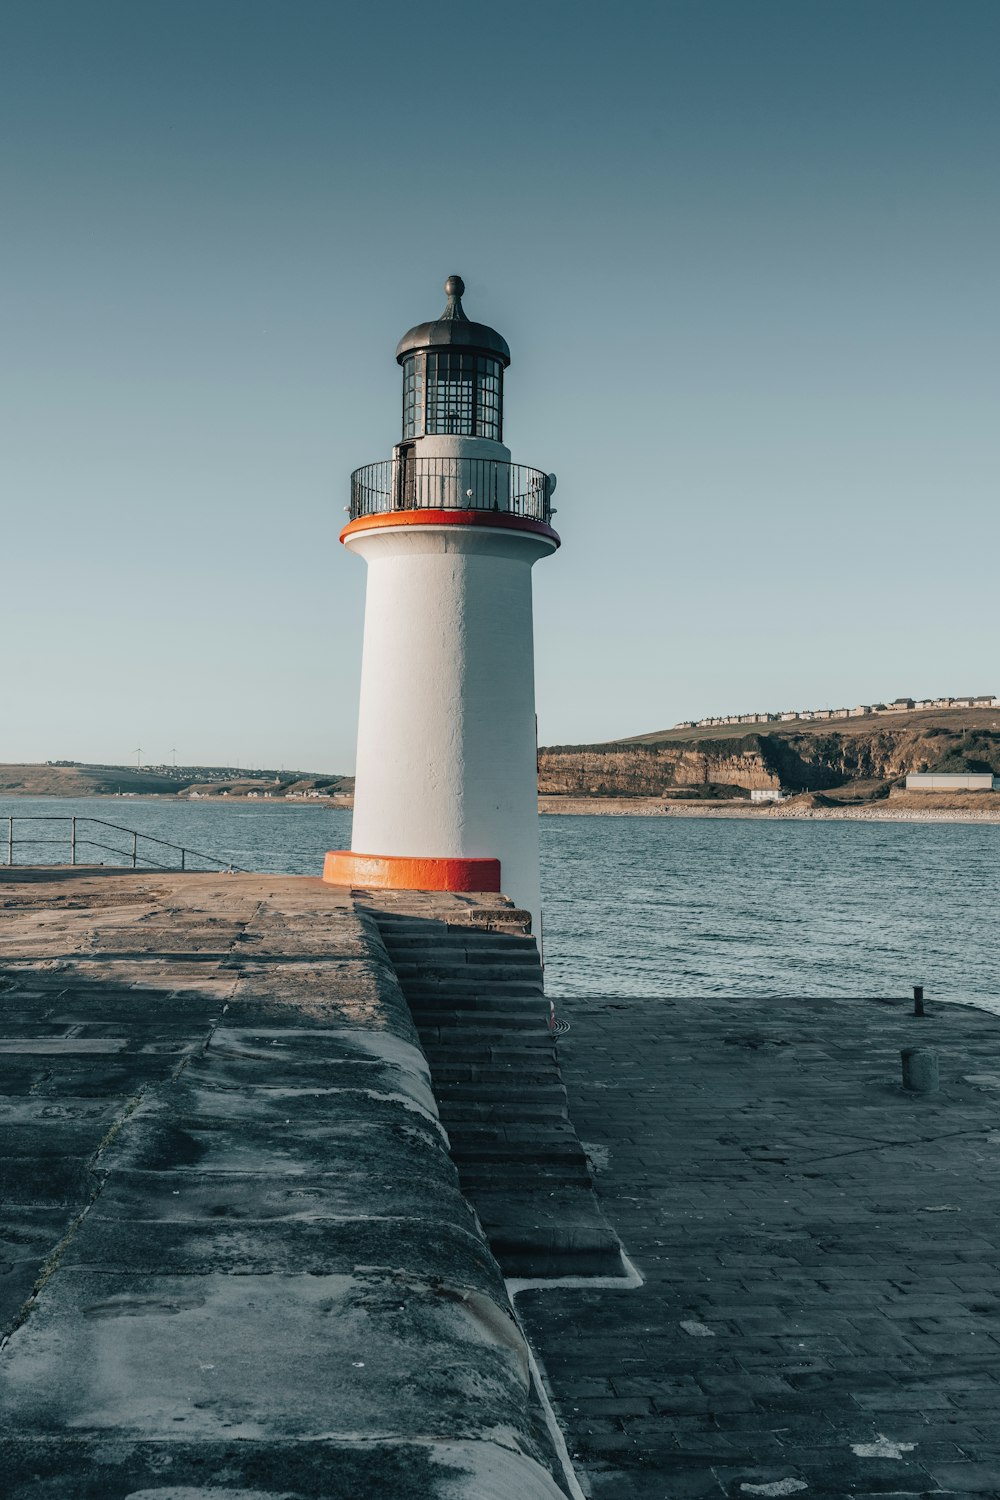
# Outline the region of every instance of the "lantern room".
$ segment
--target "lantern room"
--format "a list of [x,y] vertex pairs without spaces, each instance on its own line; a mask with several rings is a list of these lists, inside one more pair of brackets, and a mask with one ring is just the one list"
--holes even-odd
[[417,325],[406,334],[397,346],[396,357],[403,370],[403,442],[409,442],[426,436],[445,435],[483,439],[499,443],[503,441],[503,372],[510,362],[509,346],[500,334],[488,326],[469,320],[460,301],[465,290],[461,276],[453,275],[446,280],[447,307],[437,320]]

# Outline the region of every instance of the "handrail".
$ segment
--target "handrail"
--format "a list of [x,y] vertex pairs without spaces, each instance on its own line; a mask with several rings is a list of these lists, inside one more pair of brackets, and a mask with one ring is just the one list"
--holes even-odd
[[550,520],[554,477],[526,465],[475,457],[415,457],[404,455],[372,463],[355,470],[351,477],[350,519],[397,510],[432,509],[477,510],[501,512],[546,523]]
[[[17,844],[57,844],[65,847],[65,837],[59,838],[34,837],[14,839],[14,822],[69,822],[69,862],[72,867],[77,865],[77,850],[81,847],[94,848],[121,856],[135,868],[142,864],[165,870],[179,868],[173,864],[164,863],[139,850],[139,839],[163,848],[180,852],[180,871],[186,870],[188,857],[220,866],[228,873],[249,873],[231,862],[188,846],[177,844],[147,833],[86,815],[42,815],[12,814],[7,816],[7,867],[14,867],[14,850]],[[92,824],[131,835],[132,849],[122,849],[95,838],[81,837],[78,830],[78,824]]]

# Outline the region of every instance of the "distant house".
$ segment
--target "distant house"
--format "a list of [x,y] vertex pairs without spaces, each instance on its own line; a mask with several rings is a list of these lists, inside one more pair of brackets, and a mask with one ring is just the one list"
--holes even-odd
[[784,800],[784,792],[780,789],[774,788],[752,788],[750,792],[750,800],[752,804],[777,803]]
[[782,712],[779,717],[781,722],[797,721],[801,718],[799,712],[789,711],[787,712]]
[[906,790],[924,792],[969,791],[996,790],[999,779],[991,773],[928,773],[908,773],[906,780]]
[[896,698],[888,707],[888,712],[902,712],[914,709],[915,704],[913,698]]
[[975,696],[972,700],[973,707],[991,707],[995,705],[995,700],[992,694]]
[[929,709],[934,707],[934,700],[917,700],[915,706],[918,710],[925,709]]
[[871,705],[861,705],[847,711],[847,717],[857,717],[869,715],[872,711]]

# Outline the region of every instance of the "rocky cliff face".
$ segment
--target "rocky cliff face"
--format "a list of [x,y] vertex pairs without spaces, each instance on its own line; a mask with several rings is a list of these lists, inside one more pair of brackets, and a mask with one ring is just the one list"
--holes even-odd
[[1000,736],[988,732],[958,733],[942,729],[885,728],[854,732],[749,734],[741,738],[662,743],[609,743],[604,745],[547,747],[539,751],[539,791],[546,794],[629,796],[657,796],[675,792],[704,795],[714,789],[782,788],[792,791],[822,791],[857,781],[892,781],[919,770],[1000,770]]

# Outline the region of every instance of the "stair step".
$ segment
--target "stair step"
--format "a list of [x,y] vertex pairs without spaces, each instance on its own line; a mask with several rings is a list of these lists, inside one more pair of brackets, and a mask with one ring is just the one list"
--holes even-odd
[[522,984],[527,983],[541,988],[543,983],[541,971],[535,964],[509,964],[496,962],[471,964],[435,962],[403,962],[394,960],[393,965],[401,985],[406,986],[415,981],[436,984],[450,981],[470,985],[498,982]]
[[447,1098],[449,1089],[457,1086],[479,1094],[488,1090],[521,1091],[523,1096],[530,1098],[532,1094],[561,1086],[561,1081],[554,1066],[548,1069],[519,1067],[505,1068],[473,1061],[461,1061],[451,1059],[442,1062],[437,1060],[432,1063],[435,1093],[440,1087],[442,1098]]
[[513,1138],[507,1139],[507,1132],[494,1126],[474,1125],[455,1133],[451,1143],[460,1165],[486,1161],[515,1165],[574,1167],[586,1170],[587,1162],[579,1143],[558,1137],[551,1140],[546,1139],[547,1132],[535,1132],[533,1138],[526,1133],[518,1134],[515,1127],[509,1127]]
[[490,932],[479,933],[472,929],[430,929],[422,926],[420,930],[408,931],[397,929],[381,932],[382,939],[387,948],[399,951],[410,948],[414,951],[465,952],[472,954],[483,952],[500,952],[516,954],[538,955],[537,940],[529,936]]
[[408,1003],[417,1026],[423,1026],[425,1017],[438,1016],[455,1023],[460,1022],[474,1023],[477,1019],[489,1026],[501,1025],[506,1022],[513,1026],[548,1026],[553,1014],[544,996],[515,995],[511,996],[479,995],[419,995]]
[[431,984],[422,981],[403,985],[404,995],[415,1000],[434,998],[441,1000],[460,999],[467,997],[525,999],[545,1000],[541,985],[533,986],[523,982],[505,984],[496,981],[492,984],[475,981],[463,983],[456,981],[446,981],[439,984]]
[[481,1068],[485,1065],[508,1071],[512,1077],[531,1081],[532,1069],[545,1069],[541,1076],[559,1076],[557,1063],[547,1038],[540,1034],[524,1032],[517,1046],[497,1039],[492,1041],[454,1034],[427,1036],[424,1048],[435,1055],[428,1057],[433,1072],[442,1066],[469,1065]]
[[456,1012],[452,1007],[414,1011],[413,1018],[425,1047],[440,1042],[460,1046],[465,1038],[472,1044],[489,1035],[492,1045],[503,1045],[516,1050],[552,1050],[553,1035],[548,1026],[548,1016],[525,1017],[521,1022],[503,1012],[494,1013],[475,1010]]
[[509,1104],[513,1110],[522,1107],[542,1107],[551,1103],[563,1109],[566,1093],[561,1081],[528,1086],[519,1079],[505,1082],[495,1082],[480,1078],[475,1080],[448,1081],[438,1080],[435,1090],[440,1108],[459,1109],[469,1106],[479,1106],[483,1108],[503,1108]]
[[513,945],[506,941],[494,944],[477,944],[451,943],[430,947],[423,943],[412,943],[390,939],[386,941],[385,946],[392,956],[403,962],[420,960],[435,963],[456,963],[485,964],[499,961],[520,965],[540,963],[534,942],[530,942],[523,946]]
[[539,1019],[547,1026],[552,1012],[545,996],[482,996],[475,994],[459,996],[442,996],[434,994],[415,997],[407,995],[411,1011],[416,1019],[430,1013],[462,1017],[480,1014],[489,1018],[510,1017],[515,1025],[514,1018]]
[[495,1161],[457,1163],[461,1192],[472,1196],[474,1208],[480,1191],[506,1192],[514,1201],[529,1203],[531,1194],[545,1195],[565,1189],[591,1190],[590,1174],[583,1168],[549,1166],[532,1169],[528,1163],[509,1165]]
[[569,1121],[566,1101],[549,1103],[537,1102],[531,1103],[516,1099],[509,1101],[489,1101],[478,1105],[472,1101],[447,1104],[439,1101],[439,1116],[448,1129],[470,1129],[486,1125],[494,1125],[502,1129],[509,1122],[513,1123],[532,1122],[556,1125]]

